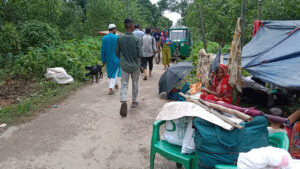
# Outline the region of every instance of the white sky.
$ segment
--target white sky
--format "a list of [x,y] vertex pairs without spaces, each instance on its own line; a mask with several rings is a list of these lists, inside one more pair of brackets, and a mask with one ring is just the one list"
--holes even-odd
[[[181,18],[181,15],[178,13],[167,11],[165,11],[163,15],[168,18],[172,21],[173,21],[173,26],[177,21],[178,20]],[[150,0],[154,5],[156,3],[160,0]]]

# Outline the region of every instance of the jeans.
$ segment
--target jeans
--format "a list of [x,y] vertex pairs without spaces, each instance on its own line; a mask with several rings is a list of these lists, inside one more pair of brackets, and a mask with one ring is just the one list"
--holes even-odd
[[132,84],[132,102],[136,102],[138,94],[139,77],[140,71],[138,70],[139,71],[129,73],[124,71],[122,73],[121,83],[120,96],[121,96],[120,99],[121,102],[127,102],[127,93],[129,81],[129,77],[131,74]]

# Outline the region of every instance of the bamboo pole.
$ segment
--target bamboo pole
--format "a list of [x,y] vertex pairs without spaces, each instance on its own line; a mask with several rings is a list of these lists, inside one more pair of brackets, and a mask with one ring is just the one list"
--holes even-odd
[[199,17],[199,21],[200,23],[202,36],[203,40],[204,46],[205,51],[208,52],[207,49],[207,42],[205,30],[204,25],[204,20],[202,14],[201,9],[199,5],[200,4],[197,4],[197,8]]
[[216,104],[204,101],[204,100],[199,99],[200,102],[208,106],[209,107],[213,108],[220,111],[228,113],[234,115],[239,118],[243,120],[250,121],[254,119],[250,116],[239,111],[225,107],[221,105]]
[[258,4],[257,17],[258,20],[261,20],[261,9],[263,0],[258,0]]
[[196,104],[204,109],[209,112],[216,116],[222,120],[235,127],[239,129],[241,129],[244,127],[236,123],[227,117],[221,114],[215,110],[201,103],[194,100],[190,99],[190,97],[189,97],[184,94],[180,92],[179,95],[183,96],[183,97],[192,102]]
[[[246,20],[245,19],[247,8],[248,0],[244,0],[242,1],[241,16],[240,24],[241,28],[241,38],[240,42],[241,48],[241,56],[242,56],[243,40],[244,40],[245,24]],[[232,102],[235,106],[237,103],[237,98],[238,92],[236,86],[233,86],[233,100]]]
[[244,0],[242,1],[241,16],[241,23],[240,21],[241,29],[241,49],[243,45],[244,34],[245,30],[245,22],[246,22],[245,18],[247,10],[247,8],[248,0]]

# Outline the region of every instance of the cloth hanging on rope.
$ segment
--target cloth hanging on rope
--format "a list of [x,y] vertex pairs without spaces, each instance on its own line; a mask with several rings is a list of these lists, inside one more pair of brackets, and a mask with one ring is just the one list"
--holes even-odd
[[230,51],[228,63],[228,64],[229,84],[232,86],[236,86],[237,90],[240,92],[242,92],[242,82],[241,78],[242,74],[241,63],[241,35],[240,18],[238,18],[236,25],[235,33],[234,34],[232,44]]
[[199,51],[198,60],[197,68],[197,72],[199,75],[199,79],[202,84],[206,87],[208,86],[209,79],[210,65],[210,54],[207,54],[204,49],[202,49]]
[[258,31],[261,26],[263,25],[263,21],[257,20],[255,20],[253,29],[252,38],[253,38]]

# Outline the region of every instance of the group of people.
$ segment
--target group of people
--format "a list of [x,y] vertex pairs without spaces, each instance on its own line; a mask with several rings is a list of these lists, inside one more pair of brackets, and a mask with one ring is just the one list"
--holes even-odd
[[[117,29],[115,24],[109,24],[108,29],[109,33],[103,37],[102,41],[101,54],[101,60],[103,64],[106,64],[107,75],[110,80],[109,85],[109,89],[108,94],[113,95],[115,89],[119,89],[118,81],[118,77],[121,77],[120,102],[121,101],[120,115],[124,118],[127,114],[127,93],[129,81],[129,77],[131,76],[132,82],[132,99],[131,108],[134,108],[138,106],[137,98],[138,94],[139,80],[140,71],[144,73],[144,80],[147,80],[148,76],[152,78],[153,60],[156,53],[160,51],[160,47],[162,46],[163,50],[168,51],[167,55],[164,53],[166,58],[163,57],[163,63],[165,66],[165,68],[169,67],[170,59],[170,48],[167,46],[169,42],[167,39],[167,30],[162,35],[157,27],[156,30],[150,28],[146,28],[145,32],[141,30],[138,24],[134,24],[132,19],[124,19],[124,25],[126,32],[120,36],[116,36]],[[147,74],[147,65],[149,65],[149,74]]]

